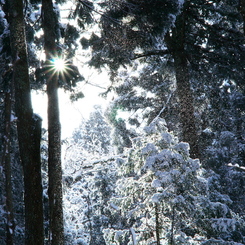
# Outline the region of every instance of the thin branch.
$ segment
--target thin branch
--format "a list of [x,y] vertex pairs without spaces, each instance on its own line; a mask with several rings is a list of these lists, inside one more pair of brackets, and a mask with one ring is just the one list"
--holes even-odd
[[228,167],[233,167],[238,170],[240,171],[244,171],[245,173],[245,167],[243,166],[239,166],[238,164],[234,164],[234,165],[231,163],[227,164]]
[[131,226],[130,230],[132,237],[133,245],[136,245],[137,243],[135,231]]
[[85,85],[86,84],[102,89],[106,89],[106,87],[103,87],[97,84],[87,81],[86,81]]
[[95,10],[95,9],[88,4],[83,0],[79,0],[80,3],[91,10],[92,11],[102,16],[103,17],[104,17],[119,25],[121,25],[121,23],[115,19],[111,17],[100,11]]
[[167,54],[170,54],[170,51],[167,49],[163,50],[155,50],[147,51],[143,53],[134,54],[132,58],[130,59],[133,60],[140,58],[145,57],[146,57],[154,55],[163,56]]
[[171,98],[175,91],[169,95],[167,100],[165,104],[161,110],[158,114],[152,121],[152,122],[158,119],[163,112],[167,107]]

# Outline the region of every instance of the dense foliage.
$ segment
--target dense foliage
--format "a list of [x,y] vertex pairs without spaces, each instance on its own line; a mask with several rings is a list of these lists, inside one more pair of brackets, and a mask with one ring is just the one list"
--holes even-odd
[[[32,215],[27,211],[40,205],[44,207],[44,223],[39,219],[38,227],[44,227],[44,235],[38,244],[123,245],[178,245],[240,245],[245,243],[245,170],[245,0],[229,0],[117,0],[81,0],[74,2],[66,0],[37,0],[23,1],[23,20],[20,26],[8,28],[14,22],[9,10],[9,3],[14,4],[13,0],[1,1],[0,24],[0,173],[0,243],[11,245],[28,243],[28,236],[35,240],[35,234],[30,234],[33,227],[26,217]],[[64,88],[69,94],[73,102],[84,96],[83,91],[75,89],[76,83],[85,80],[81,74],[87,66],[98,71],[107,73],[110,79],[108,88],[104,89],[101,95],[111,99],[105,112],[100,105],[96,105],[89,118],[82,121],[71,137],[61,142],[57,91]],[[22,119],[27,120],[33,114],[31,122],[37,121],[30,104],[25,107],[16,94],[20,92],[19,77],[15,75],[23,53],[13,53],[20,48],[18,42],[26,44],[29,75],[27,81],[32,89],[47,92],[53,103],[49,103],[49,128],[42,130],[42,138],[36,138],[34,132],[27,142],[20,137],[36,131],[36,127],[27,127],[19,133],[17,125]],[[26,197],[31,194],[26,187],[32,188],[37,175],[31,175],[31,165],[23,165],[23,154],[34,154],[37,160],[42,163],[42,198],[36,198],[36,202],[28,202]],[[65,58],[66,73],[52,67],[57,58]],[[14,40],[13,33],[17,32],[25,27],[25,39]],[[37,154],[28,150],[41,139],[41,151]],[[63,206],[55,207],[61,195],[61,177],[63,182]],[[20,95],[23,99],[30,102],[28,89]],[[21,118],[16,116],[30,109],[31,113]],[[59,213],[58,222],[50,215]],[[52,173],[58,169],[59,181]],[[62,173],[60,159],[62,142]],[[64,226],[61,218],[64,211]],[[42,57],[45,50],[46,60]],[[50,137],[54,139],[50,144]]]

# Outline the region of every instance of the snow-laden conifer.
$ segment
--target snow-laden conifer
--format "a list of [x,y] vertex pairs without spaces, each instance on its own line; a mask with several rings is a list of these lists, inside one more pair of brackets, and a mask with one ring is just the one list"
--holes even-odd
[[[242,237],[240,231],[243,223],[230,210],[231,201],[229,197],[218,192],[219,181],[218,176],[214,172],[203,169],[198,159],[191,159],[189,156],[189,144],[182,142],[178,142],[177,138],[167,131],[166,125],[164,120],[158,118],[145,128],[145,133],[141,136],[133,140],[133,146],[129,153],[126,161],[120,161],[117,172],[119,177],[116,183],[115,192],[107,204],[118,222],[103,230],[105,240],[107,245],[126,244],[186,244],[229,244],[228,241],[242,242]],[[238,234],[234,240],[234,234]],[[234,242],[231,244],[240,244]]]

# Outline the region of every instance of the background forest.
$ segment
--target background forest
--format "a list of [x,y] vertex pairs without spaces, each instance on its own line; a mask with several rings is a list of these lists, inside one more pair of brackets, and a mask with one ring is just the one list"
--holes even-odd
[[[0,0],[0,191],[0,244],[53,245],[166,245],[245,245],[245,0],[71,0]],[[104,98],[108,105],[105,109],[95,101],[95,106],[88,119],[82,120],[71,136],[61,140],[62,126],[60,122],[59,90],[66,91],[73,103],[93,94],[82,91],[87,86],[101,89],[100,96]],[[33,91],[47,94],[47,128],[42,127],[42,119],[33,108]],[[97,81],[91,81],[89,75],[98,71]]]

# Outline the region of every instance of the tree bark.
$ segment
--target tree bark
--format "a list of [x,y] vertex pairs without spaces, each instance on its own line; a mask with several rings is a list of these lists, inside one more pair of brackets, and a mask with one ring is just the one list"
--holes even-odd
[[[236,109],[235,113],[236,115],[236,130],[237,138],[243,145],[244,141],[244,140],[242,136],[243,134],[242,117],[242,110]],[[245,0],[239,0],[239,4],[238,9],[242,17],[243,23],[243,31],[244,41],[245,39]],[[242,87],[241,85],[243,94],[244,94],[245,90],[243,85]],[[243,156],[243,162],[245,165],[245,159]],[[240,156],[240,153],[239,154]]]
[[38,117],[34,117],[32,109],[29,76],[27,54],[25,31],[25,26],[23,12],[23,4],[22,0],[10,0],[6,2],[8,11],[10,26],[10,34],[13,69],[13,77],[15,93],[15,108],[17,119],[17,125],[19,148],[21,161],[23,166],[24,181],[25,224],[25,244],[28,245],[44,245],[43,213],[42,195],[41,174],[40,148],[41,130],[41,119]]
[[170,245],[174,245],[174,234],[175,220],[175,206],[173,206],[172,209],[172,216],[171,225],[170,238],[169,243]]
[[[50,236],[51,244],[55,245],[59,245],[64,244],[63,210],[62,205],[62,178],[61,155],[61,129],[59,115],[58,86],[58,74],[51,70],[47,70],[46,77],[47,88],[48,102],[48,143],[49,147],[48,154],[48,158],[49,194],[50,223]],[[44,29],[44,47],[46,55],[46,63],[49,68],[52,63],[51,59],[58,56],[57,55],[56,37],[55,30],[56,23],[55,20],[55,13],[54,13],[52,0],[43,0],[42,3],[43,31]]]
[[155,219],[156,225],[155,229],[156,237],[156,244],[158,245],[162,244],[160,242],[160,229],[161,231],[159,216],[159,210],[157,202],[155,205]]
[[239,0],[239,7],[238,5],[239,9],[239,10],[243,19],[243,32],[245,36],[245,0]]
[[171,34],[167,32],[166,38],[165,38],[168,48],[172,54],[174,61],[175,72],[176,80],[176,89],[179,100],[180,108],[180,121],[182,129],[182,134],[181,140],[189,143],[190,147],[190,155],[193,159],[199,157],[199,153],[198,138],[194,114],[193,97],[190,84],[190,79],[188,63],[185,47],[186,22],[186,18],[188,9],[189,1],[186,1],[183,7],[182,13],[177,17],[176,22]]
[[7,217],[6,226],[6,244],[11,245],[13,245],[13,242],[15,226],[13,207],[12,187],[11,158],[10,154],[11,150],[11,143],[10,145],[11,139],[11,132],[10,134],[11,126],[11,120],[12,98],[12,73],[11,69],[8,71],[6,71],[3,77],[5,94],[4,103],[5,108],[4,109],[4,116],[5,114],[4,123],[5,125],[3,141],[2,166],[4,166],[5,178],[6,201],[6,213]]

